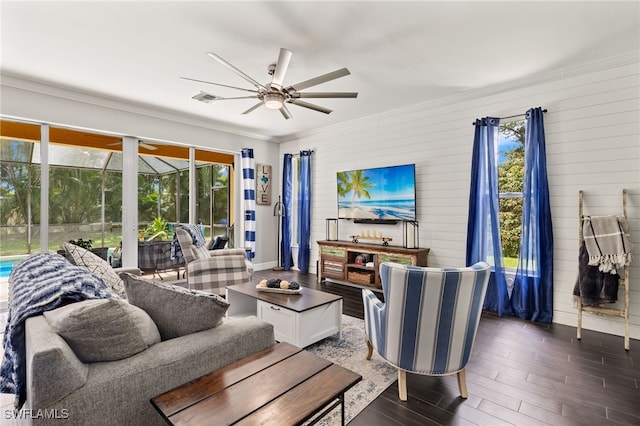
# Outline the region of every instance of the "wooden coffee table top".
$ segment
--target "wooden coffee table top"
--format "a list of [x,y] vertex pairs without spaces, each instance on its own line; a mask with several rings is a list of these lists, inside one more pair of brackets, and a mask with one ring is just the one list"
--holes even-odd
[[300,294],[289,294],[266,292],[260,291],[256,289],[256,284],[251,282],[227,286],[227,290],[234,291],[248,295],[260,300],[298,312],[302,312],[326,304],[342,299],[342,296],[332,294],[319,291],[304,287]]
[[279,343],[265,350],[235,362],[156,397],[150,401],[169,423],[174,425],[229,424],[246,425],[250,424],[273,425],[289,425],[300,424],[312,417],[362,379],[360,375],[287,343]]

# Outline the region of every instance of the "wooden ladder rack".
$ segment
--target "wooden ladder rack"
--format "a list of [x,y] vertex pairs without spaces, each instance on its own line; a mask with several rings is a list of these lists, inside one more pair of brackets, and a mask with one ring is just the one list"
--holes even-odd
[[[582,297],[577,297],[578,320],[577,323],[577,339],[581,341],[582,319],[582,312],[588,312],[603,315],[623,317],[625,325],[624,346],[625,350],[629,351],[630,347],[629,336],[629,267],[624,267],[624,274],[620,274],[619,285],[624,287],[624,308],[620,309],[597,306],[586,306],[582,304]],[[579,248],[584,241],[583,226],[583,191],[579,190]],[[627,219],[627,190],[623,189],[622,193],[623,215]]]

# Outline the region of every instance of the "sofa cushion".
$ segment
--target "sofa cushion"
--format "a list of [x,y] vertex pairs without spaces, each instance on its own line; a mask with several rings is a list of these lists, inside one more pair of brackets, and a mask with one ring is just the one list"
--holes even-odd
[[219,296],[212,294],[183,288],[178,286],[151,281],[131,274],[123,274],[125,288],[129,302],[145,310],[151,317],[158,327],[162,340],[166,340],[215,327],[221,322],[229,306],[227,302]]
[[85,363],[111,361],[127,358],[139,352],[160,341],[160,334],[155,324],[146,312],[122,299],[106,299],[88,300],[69,304],[51,311],[44,312],[45,317],[54,331],[59,335],[64,338],[79,359]]
[[46,407],[70,394],[86,384],[89,370],[89,365],[80,361],[66,341],[59,335],[54,332],[44,315],[37,315],[27,319],[25,323],[25,339],[30,369],[28,373],[27,390],[29,402],[32,407]]
[[108,263],[104,260],[90,251],[76,245],[69,243],[65,243],[64,246],[65,251],[70,258],[73,259],[73,263],[78,266],[85,268],[95,275],[103,279],[106,284],[117,294],[121,297],[126,298],[123,282],[118,275]]

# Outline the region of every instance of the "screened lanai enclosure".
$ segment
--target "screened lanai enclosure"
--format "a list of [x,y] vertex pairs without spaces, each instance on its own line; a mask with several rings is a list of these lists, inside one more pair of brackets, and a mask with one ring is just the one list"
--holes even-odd
[[[101,247],[113,249],[122,242],[123,178],[122,138],[118,137],[62,128],[48,127],[48,138],[48,250],[58,251],[66,241],[91,240],[94,249]],[[233,233],[233,155],[197,149],[193,155],[188,147],[140,140],[138,148],[137,169],[137,217],[139,240],[171,238],[176,224],[189,223],[190,213],[189,208],[190,170],[195,170],[196,216],[206,238]],[[0,145],[0,256],[23,255],[40,251],[42,182],[41,177],[42,158],[40,147],[40,125],[6,121],[2,121]],[[190,168],[190,159],[195,159],[195,168]]]

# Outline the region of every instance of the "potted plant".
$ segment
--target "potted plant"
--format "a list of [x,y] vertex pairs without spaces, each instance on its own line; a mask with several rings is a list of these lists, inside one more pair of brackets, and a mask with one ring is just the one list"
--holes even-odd
[[92,252],[103,259],[108,261],[108,247],[92,248],[93,240],[90,239],[86,240],[79,238],[76,240],[69,240],[69,243],[76,245]]
[[93,241],[91,239],[85,240],[81,238],[76,239],[78,240],[69,240],[69,243],[73,244],[88,250],[91,250]]
[[169,227],[168,222],[160,217],[156,217],[151,224],[147,226],[144,233],[147,238],[147,241],[153,240],[157,238],[161,240],[168,240],[170,236],[169,235]]
[[138,268],[146,272],[156,273],[161,270],[168,269],[176,269],[175,261],[171,260],[171,243],[172,231],[170,231],[168,222],[160,217],[156,217],[145,229],[143,233],[145,238],[143,241],[138,241]]

